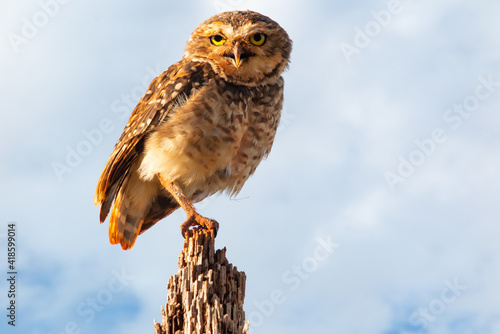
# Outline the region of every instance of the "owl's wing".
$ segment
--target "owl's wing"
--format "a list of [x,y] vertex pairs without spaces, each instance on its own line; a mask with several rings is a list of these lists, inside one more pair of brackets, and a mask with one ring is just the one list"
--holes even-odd
[[210,78],[213,73],[208,64],[204,63],[188,61],[184,59],[170,67],[152,81],[146,93],[135,108],[103,171],[98,182],[94,200],[96,206],[101,204],[100,219],[101,223],[105,220],[115,197],[118,192],[132,165],[138,158],[144,149],[144,144],[146,136],[168,118],[170,113],[177,105],[182,103],[197,89],[204,85]]

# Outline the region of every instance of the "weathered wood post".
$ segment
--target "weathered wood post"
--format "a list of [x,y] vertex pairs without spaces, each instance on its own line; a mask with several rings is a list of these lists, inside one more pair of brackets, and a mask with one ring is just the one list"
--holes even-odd
[[187,232],[183,249],[179,256],[179,271],[175,276],[171,276],[167,284],[168,293],[166,306],[162,310],[162,324],[155,322],[155,334],[244,334],[248,333],[248,326],[243,309],[246,276],[244,272],[239,272],[226,258],[226,248],[214,251],[214,237],[211,231],[200,228],[196,228]]

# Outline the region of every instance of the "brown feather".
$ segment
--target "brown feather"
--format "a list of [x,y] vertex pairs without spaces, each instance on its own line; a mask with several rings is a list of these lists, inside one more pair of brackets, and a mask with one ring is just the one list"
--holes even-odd
[[[216,15],[201,24],[195,29],[187,43],[183,59],[155,78],[134,110],[99,179],[95,196],[95,205],[101,205],[100,220],[104,221],[110,212],[109,233],[111,243],[120,243],[123,249],[131,249],[138,235],[178,208],[180,202],[191,219],[195,210],[191,202],[195,203],[212,194],[225,191],[231,195],[237,194],[265,156],[271,149],[279,120],[283,101],[283,79],[280,75],[288,66],[292,43],[284,29],[271,19],[258,13],[249,11],[233,11]],[[224,37],[223,44],[213,43],[213,38],[219,35]],[[256,43],[254,37],[263,34],[265,43]],[[159,181],[160,176],[165,182],[166,190]],[[199,221],[210,221],[198,215]],[[177,201],[168,192],[177,189],[173,193]]]
[[[100,221],[104,223],[114,201],[114,207],[111,213],[109,229],[110,242],[113,244],[120,243],[125,250],[132,247],[138,234],[149,228],[162,218],[174,211],[178,206],[176,202],[169,198],[161,197],[156,199],[157,204],[166,205],[165,208],[152,209],[145,217],[139,217],[135,214],[127,211],[129,199],[127,193],[123,191],[132,166],[137,163],[144,149],[144,141],[146,137],[168,118],[170,114],[190,96],[196,88],[201,87],[208,79],[209,73],[209,64],[182,60],[154,79],[147,91],[134,110],[103,171],[98,182],[95,197],[95,205],[101,205],[100,216]],[[175,90],[181,82],[182,91]]]
[[179,204],[170,196],[159,195],[155,200],[145,218],[145,222],[142,224],[140,234],[141,234],[151,227],[160,220],[167,216],[178,208],[179,208]]
[[[95,205],[102,205],[100,219],[102,223],[109,212],[110,207],[132,164],[137,161],[142,150],[138,150],[145,137],[166,119],[169,115],[187,96],[191,95],[194,88],[201,87],[208,79],[209,67],[207,63],[191,62],[184,59],[173,65],[166,71],[153,80],[149,87],[147,92],[142,98],[134,110],[99,179],[95,196]],[[182,83],[183,91],[174,91],[177,83]]]

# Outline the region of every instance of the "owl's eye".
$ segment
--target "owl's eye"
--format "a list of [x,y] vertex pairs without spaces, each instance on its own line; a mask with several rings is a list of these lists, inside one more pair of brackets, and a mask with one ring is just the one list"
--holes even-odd
[[264,44],[266,40],[266,35],[261,33],[257,33],[257,34],[251,36],[250,38],[250,42],[255,45],[258,46],[260,46]]
[[226,40],[222,35],[216,35],[211,37],[210,36],[210,40],[212,44],[218,46],[223,44],[227,41]]

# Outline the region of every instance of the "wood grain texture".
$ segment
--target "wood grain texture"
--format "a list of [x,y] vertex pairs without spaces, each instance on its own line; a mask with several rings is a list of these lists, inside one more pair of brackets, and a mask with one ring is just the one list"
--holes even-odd
[[183,250],[179,256],[179,270],[177,274],[169,278],[168,285],[168,296],[165,308],[162,307],[162,323],[154,323],[155,334],[247,334],[249,323],[245,319],[245,313],[243,307],[245,292],[246,275],[227,261],[225,249],[215,251],[212,231],[200,228],[196,228],[187,232]]

